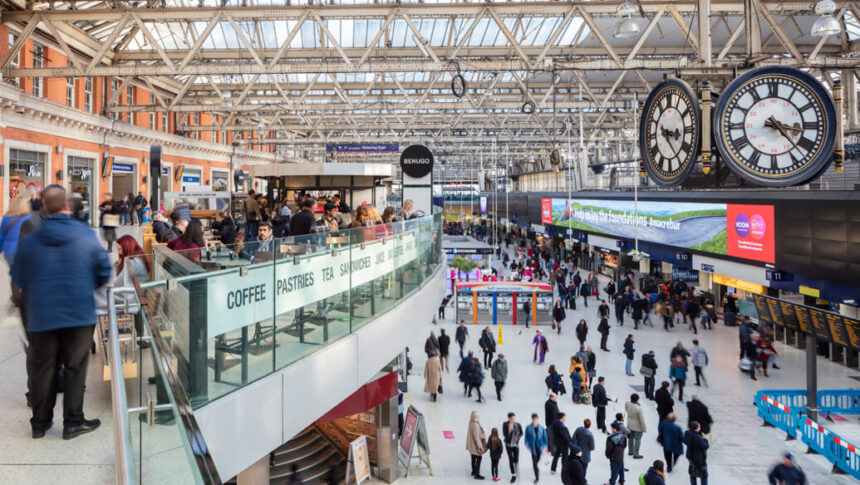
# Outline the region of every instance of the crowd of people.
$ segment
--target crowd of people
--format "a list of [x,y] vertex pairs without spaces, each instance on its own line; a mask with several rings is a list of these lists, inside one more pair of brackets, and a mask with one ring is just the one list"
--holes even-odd
[[[687,459],[686,471],[691,485],[708,484],[708,452],[714,419],[697,391],[685,399],[684,391],[689,379],[695,387],[708,386],[705,370],[709,363],[708,353],[697,334],[699,329],[712,329],[716,321],[716,312],[711,295],[699,293],[682,279],[662,283],[644,282],[642,290],[636,291],[632,273],[624,274],[603,286],[594,271],[584,273],[574,265],[572,256],[561,249],[525,244],[513,248],[513,257],[505,253],[501,260],[511,272],[502,278],[535,280],[554,283],[556,299],[551,311],[553,332],[560,335],[569,309],[576,309],[577,300],[587,307],[588,296],[596,300],[597,331],[601,334],[600,350],[608,353],[607,338],[611,327],[623,327],[626,316],[632,319],[634,332],[642,325],[654,326],[651,317],[661,317],[665,332],[673,332],[677,326],[685,326],[694,337],[688,346],[679,340],[665,357],[667,380],[662,380],[657,388],[658,358],[653,350],[641,352],[637,347],[635,333],[628,333],[621,349],[627,376],[635,376],[633,367],[638,352],[644,396],[632,392],[624,405],[625,413],[617,413],[611,423],[607,422],[607,407],[619,397],[608,394],[606,378],[597,373],[597,354],[586,344],[589,328],[585,318],[580,320],[573,332],[580,344],[579,351],[570,357],[569,379],[572,404],[594,407],[594,418],[585,419],[575,430],[559,407],[559,399],[568,393],[567,381],[556,365],[549,364],[545,378],[548,398],[544,405],[543,421],[539,412],[530,416],[532,422],[520,423],[513,412],[497,427],[491,427],[488,436],[482,424],[480,411],[472,411],[467,432],[467,443],[473,479],[484,479],[481,470],[482,456],[489,452],[491,478],[499,482],[499,461],[507,454],[512,482],[518,479],[518,455],[521,438],[531,454],[535,484],[540,478],[540,458],[546,454],[551,455],[550,474],[561,473],[562,482],[567,485],[585,484],[597,431],[605,434],[609,484],[635,482],[625,475],[625,459],[643,459],[640,449],[643,437],[648,431],[643,412],[648,401],[653,401],[658,416],[657,439],[663,451],[662,459],[654,460],[638,481],[647,485],[665,484],[683,456]],[[494,360],[496,341],[491,327],[482,328],[476,341],[484,359],[465,347],[470,329],[460,320],[455,335],[461,360],[456,369],[465,396],[484,402],[481,387],[488,371],[495,385],[497,401],[502,401],[509,364],[502,353]],[[426,342],[425,390],[434,402],[442,391],[442,373],[448,367],[439,365],[440,357],[447,363],[449,341],[442,328],[444,339],[431,335]],[[744,318],[741,328],[741,356],[758,359],[775,354],[765,335],[760,336]],[[529,354],[536,365],[546,365],[551,341],[542,329],[535,329]],[[802,484],[803,473],[792,460],[787,459],[770,474],[785,484]],[[676,400],[687,409],[687,420],[683,428],[676,415]]]

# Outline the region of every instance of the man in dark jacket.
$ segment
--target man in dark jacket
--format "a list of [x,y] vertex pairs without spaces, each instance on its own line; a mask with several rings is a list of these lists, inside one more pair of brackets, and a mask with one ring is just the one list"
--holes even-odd
[[572,438],[572,443],[578,446],[583,452],[581,459],[583,471],[584,475],[587,471],[588,466],[591,460],[591,453],[595,448],[594,438],[589,429],[591,426],[591,420],[586,418],[583,422],[583,426],[576,429]]
[[596,427],[605,433],[607,433],[606,423],[605,425],[606,407],[608,404],[608,397],[605,388],[605,377],[599,376],[597,384],[594,385],[592,399],[592,404],[596,409]]
[[667,381],[662,381],[661,388],[656,391],[655,396],[655,400],[657,404],[657,410],[660,421],[664,420],[667,415],[673,412],[674,399],[669,391],[670,383]]
[[707,406],[700,401],[698,395],[693,394],[692,399],[686,403],[688,410],[688,425],[689,429],[693,429],[693,423],[695,422],[701,425],[701,432],[705,435],[710,434],[711,425],[713,421]]
[[139,191],[136,197],[133,198],[132,205],[133,209],[137,215],[138,225],[142,225],[143,217],[143,212],[147,205],[147,201],[142,192],[143,191]]
[[468,336],[468,330],[465,325],[465,321],[461,320],[456,330],[455,339],[459,346],[459,354],[462,359],[464,354],[463,355],[464,345],[466,340]]
[[313,210],[316,204],[315,200],[311,198],[307,198],[302,202],[300,211],[293,215],[290,224],[291,231],[294,236],[298,236],[310,234],[312,229],[316,222],[316,219]]
[[73,219],[66,207],[66,191],[58,186],[44,189],[43,202],[48,216],[36,231],[22,240],[12,267],[11,275],[12,285],[21,289],[25,299],[19,303],[27,309],[27,332],[30,348],[27,354],[28,368],[32,370],[30,392],[33,415],[31,422],[33,438],[41,438],[52,424],[56,395],[55,380],[57,369],[56,360],[61,359],[65,368],[64,391],[64,422],[63,439],[70,439],[94,430],[100,425],[100,420],[85,420],[83,412],[83,401],[88,359],[96,317],[95,312],[94,291],[109,282],[112,269],[109,257],[91,230],[79,221]]
[[625,298],[619,298],[616,298],[614,303],[616,320],[619,325],[623,326],[624,313],[627,307],[627,302]]
[[580,447],[572,443],[569,446],[569,455],[562,467],[562,483],[565,485],[586,485],[585,474],[581,460],[581,458],[583,451]]
[[439,355],[439,342],[433,331],[431,331],[430,336],[426,339],[424,349],[429,359],[432,354]]
[[152,228],[156,237],[156,241],[160,243],[165,243],[177,236],[175,234],[168,223],[168,219],[160,212],[155,212],[152,217]]
[[641,368],[652,370],[650,376],[643,374],[644,380],[644,392],[647,399],[654,400],[655,398],[655,391],[654,393],[656,371],[658,367],[656,360],[654,351],[653,350],[642,355],[642,359]]
[[617,423],[612,426],[612,433],[608,436],[606,441],[605,456],[609,459],[611,475],[608,484],[615,485],[617,479],[620,484],[625,484],[624,465],[623,461],[627,443],[626,435],[617,428]]
[[600,346],[601,350],[606,351],[610,351],[606,346],[607,341],[610,330],[607,317],[602,317],[598,326],[598,331],[601,335],[601,339]]
[[511,483],[515,482],[517,474],[519,454],[519,442],[523,435],[523,428],[516,420],[516,416],[514,412],[509,412],[507,421],[502,424],[502,428],[503,440],[509,461],[510,468],[512,476]]
[[701,479],[701,485],[707,485],[707,451],[709,447],[709,441],[703,433],[698,422],[694,421],[690,424],[690,428],[686,431],[684,437],[687,448],[686,455],[690,465],[689,469],[691,485],[696,485],[697,479]]
[[479,345],[483,351],[484,355],[483,361],[484,361],[484,369],[490,369],[492,364],[493,358],[496,348],[496,344],[495,339],[489,327],[486,327],[483,331],[479,340]]
[[557,469],[557,465],[560,457],[563,466],[567,459],[571,437],[570,433],[566,425],[566,417],[565,413],[560,413],[558,418],[553,424],[549,431],[552,436],[551,441],[553,444],[553,449],[552,451],[553,457],[551,465],[551,473],[555,474]]
[[608,305],[605,300],[600,300],[600,304],[598,308],[598,312],[597,313],[598,317],[604,318],[608,319],[608,318],[610,314],[610,310]]
[[440,329],[440,335],[438,338],[439,349],[440,355],[440,362],[444,369],[449,373],[449,355],[450,337],[446,334],[444,329]]
[[548,451],[554,452],[551,429],[552,425],[558,418],[560,414],[557,402],[557,395],[551,392],[545,404],[545,422],[547,425]]
[[807,481],[804,473],[793,461],[793,456],[789,453],[784,453],[782,463],[776,465],[771,471],[768,476],[768,483],[771,485],[806,485]]
[[458,378],[464,385],[464,396],[467,395],[472,379],[472,366],[474,358],[471,349],[466,356],[462,359],[458,369]]

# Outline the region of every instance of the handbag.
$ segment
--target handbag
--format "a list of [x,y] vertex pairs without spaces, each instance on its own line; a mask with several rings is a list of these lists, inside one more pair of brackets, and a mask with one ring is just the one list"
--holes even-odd
[[119,216],[115,214],[105,214],[103,217],[103,226],[114,227],[119,225]]
[[443,387],[441,383],[438,387],[438,394],[443,394]]
[[593,289],[591,293],[592,296],[597,296],[599,294],[597,289]]
[[689,465],[688,473],[691,477],[700,478],[707,478],[707,468],[701,467],[703,468],[696,467],[693,465]]
[[654,373],[653,369],[652,369],[648,367],[642,366],[639,371],[639,373],[643,376],[648,378],[653,377]]

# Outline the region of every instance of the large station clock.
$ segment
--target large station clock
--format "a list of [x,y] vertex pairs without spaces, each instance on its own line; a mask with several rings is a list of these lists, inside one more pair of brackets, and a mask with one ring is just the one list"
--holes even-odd
[[751,182],[768,186],[787,186],[807,183],[823,173],[832,160],[835,147],[836,121],[834,102],[821,83],[808,73],[792,68],[774,66],[755,69],[733,80],[722,93],[717,104],[714,128],[714,136],[721,157],[736,174]]
[[650,179],[658,185],[673,186],[683,183],[688,177],[696,163],[700,150],[701,117],[697,98],[688,84],[680,79],[670,79],[661,83],[652,90],[643,107],[640,123],[639,144],[643,165]]

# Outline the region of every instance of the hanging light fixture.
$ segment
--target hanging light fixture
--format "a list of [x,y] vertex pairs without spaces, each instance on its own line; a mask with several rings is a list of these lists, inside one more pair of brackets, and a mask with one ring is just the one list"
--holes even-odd
[[843,30],[838,20],[833,17],[836,7],[836,5],[833,0],[819,0],[815,6],[815,13],[821,16],[814,22],[810,33],[813,37],[824,37],[838,34]]
[[[635,12],[635,7],[626,1],[617,7],[617,13],[620,18],[616,26],[614,37],[618,39],[628,39],[638,37],[641,33],[640,27],[638,25],[632,18],[632,16]],[[826,2],[830,0],[822,0]]]

